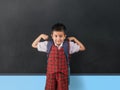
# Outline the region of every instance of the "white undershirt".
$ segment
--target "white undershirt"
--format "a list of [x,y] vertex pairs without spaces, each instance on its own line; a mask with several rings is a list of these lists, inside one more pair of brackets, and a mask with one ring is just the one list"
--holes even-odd
[[[78,52],[80,50],[80,46],[78,45],[76,45],[78,44],[71,41],[69,42],[70,48],[69,52],[70,51],[69,53],[72,54]],[[47,52],[47,47],[48,41],[42,41],[44,42],[39,42],[37,46],[37,50],[41,52]],[[58,45],[55,44],[55,46],[57,46],[59,50],[62,46],[63,44],[62,42],[62,44],[58,46]]]

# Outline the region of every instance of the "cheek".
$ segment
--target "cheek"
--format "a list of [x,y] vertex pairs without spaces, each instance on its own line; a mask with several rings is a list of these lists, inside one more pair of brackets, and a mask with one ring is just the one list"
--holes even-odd
[[66,36],[62,37],[64,39],[67,37],[64,37]]
[[63,42],[65,38],[63,37],[61,39]]
[[55,41],[57,38],[56,37],[52,37],[53,40]]

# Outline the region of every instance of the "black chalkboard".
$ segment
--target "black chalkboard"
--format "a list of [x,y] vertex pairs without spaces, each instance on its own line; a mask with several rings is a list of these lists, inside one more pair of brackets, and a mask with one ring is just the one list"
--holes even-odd
[[85,45],[86,49],[86,51],[73,54],[71,58],[70,64],[71,66],[71,74],[109,74],[114,73],[112,74],[120,73],[120,65],[119,67],[120,59],[120,25],[119,27],[120,21],[120,5],[119,0],[83,0],[51,0],[53,1],[47,0],[1,0],[0,3],[0,74],[32,74],[34,75],[45,74],[46,72],[47,57],[45,53],[38,52],[37,50],[32,48],[31,45],[34,40],[39,34],[43,33],[51,35],[50,34],[50,30],[52,25],[58,22],[64,23],[66,26],[68,31],[67,32],[67,36],[74,36],[81,41]]

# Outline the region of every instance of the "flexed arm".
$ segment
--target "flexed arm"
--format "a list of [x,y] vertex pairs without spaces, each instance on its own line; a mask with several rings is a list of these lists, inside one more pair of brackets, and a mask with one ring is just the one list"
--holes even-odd
[[68,38],[71,42],[72,40],[80,46],[80,51],[85,51],[85,46],[78,40],[74,37],[68,37]]
[[37,48],[37,46],[38,42],[42,39],[47,40],[48,39],[48,35],[45,34],[41,34],[33,41],[32,46],[33,48]]

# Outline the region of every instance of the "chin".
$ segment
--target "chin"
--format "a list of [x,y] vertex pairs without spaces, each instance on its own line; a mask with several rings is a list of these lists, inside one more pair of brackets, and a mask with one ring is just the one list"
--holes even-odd
[[61,44],[56,44],[59,45]]
[[57,45],[60,45],[62,43],[57,43]]

